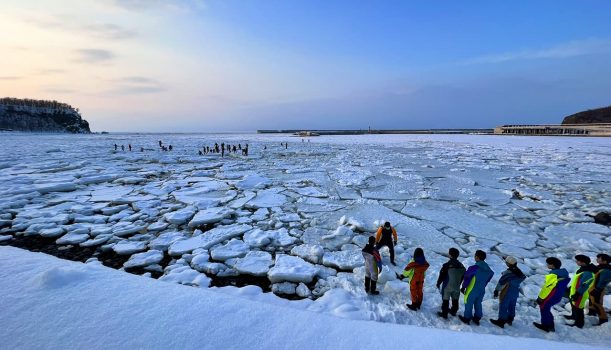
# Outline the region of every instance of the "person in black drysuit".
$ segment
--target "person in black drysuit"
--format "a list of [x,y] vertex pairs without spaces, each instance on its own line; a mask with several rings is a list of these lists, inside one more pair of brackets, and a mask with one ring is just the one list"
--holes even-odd
[[376,246],[375,248],[379,250],[382,246],[386,246],[389,248],[391,264],[396,265],[394,261],[394,247],[397,243],[398,237],[395,229],[391,226],[390,222],[385,222],[385,224],[379,227],[376,234]]

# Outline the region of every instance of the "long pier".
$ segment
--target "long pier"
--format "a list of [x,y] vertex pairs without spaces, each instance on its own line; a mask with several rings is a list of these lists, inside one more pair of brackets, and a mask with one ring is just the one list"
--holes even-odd
[[321,135],[356,135],[379,134],[493,134],[494,129],[398,129],[376,130],[363,129],[355,130],[323,130],[301,129],[284,129],[280,130],[257,130],[257,133],[262,134],[296,134],[304,132],[309,132]]

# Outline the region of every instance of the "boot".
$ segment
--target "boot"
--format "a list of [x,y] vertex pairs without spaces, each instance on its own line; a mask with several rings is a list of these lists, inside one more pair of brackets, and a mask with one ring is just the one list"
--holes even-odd
[[377,285],[377,281],[371,280],[371,294],[374,295],[379,295],[380,293],[380,292],[376,290]]
[[573,315],[572,314],[570,315],[563,315],[563,317],[567,320],[573,320],[575,319]]
[[478,326],[480,325],[480,319],[482,318],[478,318],[474,317],[472,320],[474,323],[475,324]]
[[442,318],[444,319],[448,319],[448,315],[443,313],[444,312],[440,311],[436,313],[438,314],[437,315]]
[[449,318],[448,317],[449,301],[450,300],[442,300],[442,302],[441,311],[439,312],[438,313],[439,316],[445,319]]
[[548,332],[553,332],[555,331],[554,327],[549,327],[539,323],[535,322],[533,322],[533,325],[537,328],[543,331]]
[[458,315],[458,318],[464,323],[468,325],[470,324],[470,319],[468,319],[462,316],[463,315]]
[[365,289],[366,293],[369,293],[370,292],[371,278],[367,277],[365,277]]
[[456,316],[459,306],[459,300],[457,299],[452,299],[452,306],[450,310],[450,314],[453,316]]
[[503,329],[506,322],[505,320],[499,320],[501,319],[496,320],[494,319],[490,319],[490,322],[495,325]]
[[411,303],[413,304],[406,304],[406,305],[409,309],[413,311],[417,311],[418,309],[418,307],[416,303]]
[[599,319],[599,323],[594,325],[599,326],[600,326],[608,322],[608,319]]
[[506,322],[506,324],[507,324],[511,326],[512,326],[512,325],[514,318],[515,317],[509,317]]

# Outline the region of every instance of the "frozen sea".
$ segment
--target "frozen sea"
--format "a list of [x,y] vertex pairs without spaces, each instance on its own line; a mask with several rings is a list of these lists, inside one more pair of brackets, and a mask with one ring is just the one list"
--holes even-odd
[[[123,269],[158,273],[160,280],[207,288],[218,278],[249,276],[269,281],[272,293],[264,293],[258,286],[210,288],[228,294],[349,318],[523,337],[534,337],[611,346],[611,326],[593,327],[596,318],[589,318],[583,331],[564,326],[559,314],[568,314],[571,307],[563,302],[556,307],[557,334],[542,334],[530,325],[539,318],[539,310],[532,306],[545,276],[545,256],[557,256],[571,273],[577,270],[572,258],[576,253],[593,257],[600,252],[611,252],[611,228],[596,224],[589,215],[611,210],[611,138],[513,137],[474,135],[387,135],[323,136],[304,139],[282,134],[142,134],[64,135],[0,133],[0,240],[6,244],[22,236],[40,236],[56,240],[56,245],[90,247],[126,257]],[[472,328],[455,319],[444,321],[435,316],[441,302],[435,283],[449,247],[459,247],[462,262],[471,266],[474,251],[481,248],[490,254],[487,261],[496,273],[487,290],[482,327]],[[385,265],[380,280],[381,296],[367,296],[362,287],[364,272],[360,248],[382,222],[389,221],[398,229],[397,267],[391,269],[387,250],[382,250]],[[518,315],[513,327],[498,329],[486,321],[497,316],[498,302],[492,298],[492,290],[505,267],[501,257],[514,255],[527,276],[518,304]],[[422,247],[431,266],[427,273],[423,310],[417,313],[406,310],[410,286],[396,278],[416,247]],[[198,149],[218,143],[249,145],[249,155],[198,155]],[[158,141],[174,146],[172,152],[159,151]],[[291,301],[274,295],[290,296]]]

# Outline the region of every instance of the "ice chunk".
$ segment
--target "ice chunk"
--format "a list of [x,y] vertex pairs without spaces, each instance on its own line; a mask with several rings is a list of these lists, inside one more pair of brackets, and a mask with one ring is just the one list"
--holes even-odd
[[274,246],[281,247],[285,247],[289,246],[293,244],[297,241],[297,238],[291,236],[286,228],[282,228],[278,230],[267,230],[255,229],[246,233],[244,236],[244,242],[252,247],[262,247],[270,244]]
[[164,219],[171,224],[180,225],[185,223],[192,218],[195,214],[196,210],[192,207],[188,207],[183,209],[164,214]]
[[354,235],[353,231],[349,228],[345,226],[338,226],[335,231],[329,234],[321,236],[321,243],[326,248],[330,250],[336,250],[347,243],[351,242],[352,238]]
[[227,244],[211,249],[210,254],[213,260],[224,261],[231,258],[242,257],[246,255],[251,248],[241,240],[235,239],[231,239]]
[[56,244],[78,244],[83,242],[89,239],[90,238],[89,234],[85,233],[68,233],[62,237],[57,240],[56,239]]
[[265,208],[280,207],[285,203],[287,199],[285,195],[280,194],[275,190],[263,190],[256,193],[256,197],[247,203],[246,202],[246,206],[254,208]]
[[142,231],[146,229],[146,225],[137,224],[129,222],[119,222],[112,227],[112,234],[118,237],[122,237],[126,236]]
[[115,244],[112,248],[117,254],[122,255],[128,255],[132,254],[136,252],[140,252],[146,249],[146,242],[123,240]]
[[243,258],[238,258],[237,261],[233,264],[233,268],[240,273],[244,274],[248,274],[258,276],[264,276],[269,272],[269,268],[272,264],[272,257],[270,253],[262,251],[251,251]]
[[204,274],[197,271],[188,266],[180,266],[169,271],[169,273],[160,277],[159,280],[169,282],[177,283],[187,285],[191,285],[203,287],[207,287],[211,284],[211,279]]
[[208,231],[201,235],[193,237],[173,243],[169,248],[169,253],[174,256],[181,255],[192,251],[198,248],[208,249],[213,246],[224,241],[241,235],[253,227],[249,225],[239,224],[216,227],[209,231]]
[[264,188],[267,186],[271,185],[271,181],[269,178],[256,174],[251,175],[247,175],[244,179],[239,181],[235,184],[236,188],[243,190],[247,190],[260,189]]
[[324,253],[324,249],[321,245],[309,244],[304,244],[296,246],[291,249],[291,254],[299,257],[315,264],[321,263],[320,262]]
[[281,281],[297,282],[310,283],[317,274],[319,270],[316,266],[298,257],[282,254],[277,254],[276,257],[274,266],[268,271],[268,277],[272,283],[283,282]]
[[48,228],[40,230],[39,234],[43,237],[54,238],[54,237],[58,237],[65,233],[64,229],[60,227],[54,227],[52,228]]
[[307,286],[303,283],[299,283],[299,284],[296,289],[296,294],[301,297],[303,298],[307,298],[311,296],[312,293],[311,292]]
[[338,268],[342,270],[351,270],[356,267],[364,265],[364,260],[362,254],[360,250],[348,250],[346,251],[325,252],[322,258],[322,264],[326,266]]
[[114,236],[111,234],[102,234],[98,235],[93,238],[79,244],[82,247],[90,247],[100,245],[105,243]]
[[156,250],[150,250],[145,252],[139,253],[132,255],[128,261],[124,263],[123,267],[128,268],[140,267],[153,264],[157,264],[162,260],[164,255],[162,251]]
[[281,283],[277,283],[272,285],[272,293],[277,294],[292,295],[296,293],[296,289],[297,285],[293,283],[288,282],[285,282]]
[[189,223],[189,227],[197,227],[206,224],[215,223],[219,222],[235,213],[236,211],[222,207],[213,207],[207,209],[201,210],[197,213]]
[[167,251],[168,247],[175,242],[186,238],[185,234],[181,232],[172,231],[170,232],[165,232],[161,234],[156,238],[149,243],[149,247],[154,250]]
[[44,194],[52,192],[68,192],[75,191],[77,187],[74,183],[70,182],[68,183],[56,183],[38,184],[34,185],[35,190],[42,194]]

